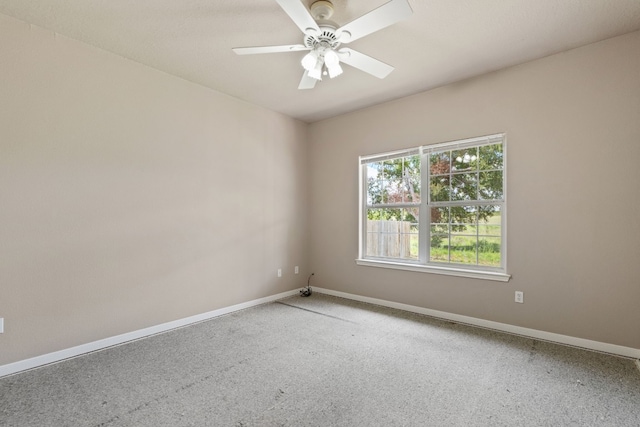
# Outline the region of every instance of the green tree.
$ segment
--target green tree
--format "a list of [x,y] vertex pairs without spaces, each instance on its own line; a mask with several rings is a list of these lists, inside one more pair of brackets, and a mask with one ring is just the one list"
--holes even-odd
[[[463,201],[473,202],[477,201],[501,199],[503,194],[502,179],[503,153],[501,144],[497,144],[465,149],[432,153],[429,160],[430,166],[430,197],[432,202]],[[452,209],[452,218],[455,222],[464,223],[470,212],[464,209]],[[488,219],[494,211],[494,207],[490,206],[479,209],[479,219]]]
[[468,205],[459,205],[443,207],[436,207],[431,209],[431,247],[438,247],[449,233],[466,232],[469,226],[487,222],[496,212],[496,207],[492,205],[480,205],[473,202],[501,199],[503,195],[503,152],[501,143],[465,149],[446,151],[430,154],[429,162],[430,168],[430,200],[434,202],[469,201]]
[[[451,232],[463,232],[471,225],[487,221],[496,213],[496,207],[491,205],[476,205],[476,201],[501,199],[503,195],[503,152],[501,144],[495,144],[433,153],[429,154],[430,179],[429,186],[431,202],[469,201],[469,205],[445,207],[436,207],[431,209],[431,227],[432,245],[439,245],[443,236]],[[367,183],[368,187],[368,203],[373,205],[415,202],[420,202],[420,168],[421,160],[419,155],[368,163]],[[387,208],[369,209],[367,215],[369,220],[391,220],[417,222],[418,208]]]
[[[369,204],[373,205],[420,202],[420,156],[416,155],[367,164],[368,170],[367,179]],[[372,220],[395,220],[408,221],[413,223],[417,222],[418,208],[383,208],[381,209],[369,209],[368,218]]]

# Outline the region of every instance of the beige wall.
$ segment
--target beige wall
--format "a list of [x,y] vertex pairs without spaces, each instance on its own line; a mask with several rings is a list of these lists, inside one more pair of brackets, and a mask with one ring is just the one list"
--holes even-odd
[[[336,118],[310,125],[312,170],[311,255],[316,285],[339,291],[592,340],[640,349],[640,132],[640,31]],[[358,156],[504,131],[508,139],[508,272],[513,275],[510,283],[504,283],[360,266],[355,265],[358,245]],[[524,291],[525,304],[514,304],[514,290]]]
[[[307,252],[307,125],[303,123],[229,97],[13,19],[0,14],[0,317],[5,318],[5,333],[0,335],[0,365],[302,287],[309,271]],[[294,276],[293,265],[300,265],[300,275]],[[275,277],[278,267],[283,268],[283,278]]]

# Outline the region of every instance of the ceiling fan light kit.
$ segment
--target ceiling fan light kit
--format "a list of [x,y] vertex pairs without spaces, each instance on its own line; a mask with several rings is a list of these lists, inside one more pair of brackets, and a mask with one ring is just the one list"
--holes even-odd
[[[333,47],[337,47],[338,43],[331,43],[321,39],[315,39],[309,42],[310,36],[305,41],[312,50],[303,57],[301,61],[303,68],[309,72],[308,76],[321,81],[321,74],[329,74],[330,78],[333,78],[343,73],[343,71],[340,65],[340,59]],[[324,64],[326,71],[322,71]]]
[[366,55],[348,48],[337,49],[342,43],[348,43],[384,28],[409,17],[413,12],[407,0],[392,0],[339,28],[328,20],[334,13],[333,5],[330,1],[320,0],[313,3],[308,11],[300,0],[275,0],[304,34],[303,45],[270,46],[234,48],[234,52],[239,55],[299,51],[309,51],[301,60],[304,73],[298,89],[312,89],[317,81],[322,80],[323,74],[333,78],[343,73],[340,61],[379,78],[384,78],[393,70],[392,66]]

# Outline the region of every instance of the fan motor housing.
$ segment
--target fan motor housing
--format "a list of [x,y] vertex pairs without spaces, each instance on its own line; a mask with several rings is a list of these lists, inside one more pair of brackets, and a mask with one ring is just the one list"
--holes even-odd
[[313,49],[318,46],[322,46],[329,47],[333,49],[337,48],[341,44],[335,32],[335,28],[321,24],[320,28],[320,32],[316,34],[306,34],[304,38],[304,45],[309,48]]

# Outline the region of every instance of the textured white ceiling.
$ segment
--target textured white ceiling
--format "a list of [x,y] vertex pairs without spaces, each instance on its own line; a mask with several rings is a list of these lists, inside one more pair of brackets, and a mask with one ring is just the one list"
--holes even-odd
[[[414,12],[411,18],[351,43],[350,47],[392,65],[396,68],[387,78],[381,80],[345,65],[345,73],[334,79],[326,78],[312,90],[303,91],[296,89],[303,72],[299,62],[305,52],[239,56],[232,52],[233,47],[294,44],[302,43],[302,34],[274,0],[0,0],[0,13],[20,19],[213,89],[308,122],[316,121],[583,45],[640,29],[640,0],[409,0]],[[332,20],[342,25],[383,4],[387,0],[333,0],[336,10]],[[313,0],[301,0],[307,7]]]

